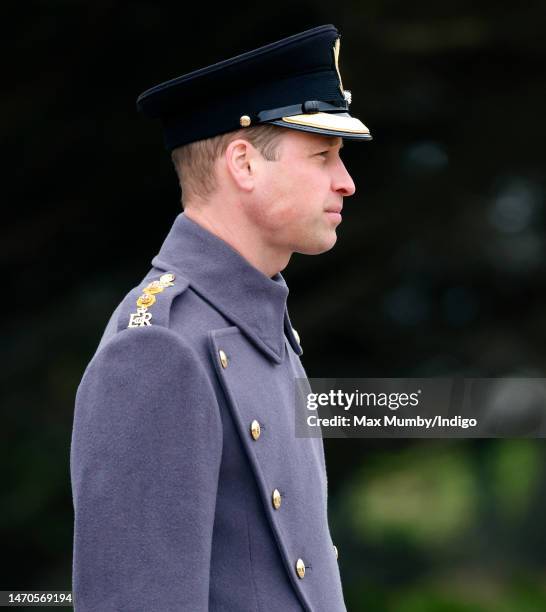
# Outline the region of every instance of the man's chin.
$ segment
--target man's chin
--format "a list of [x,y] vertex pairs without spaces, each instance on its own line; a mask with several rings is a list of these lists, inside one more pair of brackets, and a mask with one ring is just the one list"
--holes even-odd
[[337,241],[337,236],[334,230],[327,236],[320,240],[313,241],[301,246],[294,251],[298,253],[306,255],[318,255],[327,252],[333,248]]

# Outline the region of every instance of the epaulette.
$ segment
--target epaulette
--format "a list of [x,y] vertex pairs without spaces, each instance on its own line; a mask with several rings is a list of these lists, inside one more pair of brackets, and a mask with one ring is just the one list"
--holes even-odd
[[144,283],[132,290],[126,297],[121,305],[117,323],[117,332],[129,328],[141,328],[156,325],[168,327],[171,308],[174,298],[187,289],[189,283],[187,279],[169,272],[165,272],[154,279],[153,277],[147,279],[147,284],[143,287]]

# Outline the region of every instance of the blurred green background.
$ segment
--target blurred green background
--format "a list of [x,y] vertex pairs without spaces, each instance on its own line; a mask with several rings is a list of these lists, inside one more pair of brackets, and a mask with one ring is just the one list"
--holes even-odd
[[[334,23],[342,33],[340,67],[345,87],[353,91],[352,111],[372,129],[373,143],[346,143],[342,156],[358,187],[354,197],[347,199],[335,249],[317,258],[296,255],[283,273],[290,287],[289,305],[292,321],[302,337],[304,367],[310,377],[543,376],[546,366],[545,164],[546,50],[544,2],[399,2],[359,1],[205,5],[146,1],[49,2],[9,3],[3,23],[4,73],[1,101],[4,158],[1,265],[4,290],[2,325],[2,395],[0,525],[4,561],[0,589],[70,589],[73,514],[69,476],[69,451],[75,391],[112,310],[129,289],[140,281],[180,208],[178,185],[157,124],[136,114],[136,95],[156,83],[316,25]],[[545,448],[542,440],[360,440],[326,439],[332,536],[336,544],[349,612],[537,612],[546,610],[546,493]]]

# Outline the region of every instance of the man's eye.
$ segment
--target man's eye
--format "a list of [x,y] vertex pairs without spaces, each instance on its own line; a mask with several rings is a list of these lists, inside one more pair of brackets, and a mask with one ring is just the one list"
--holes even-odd
[[325,151],[318,153],[318,155],[326,155],[330,152],[328,151]]

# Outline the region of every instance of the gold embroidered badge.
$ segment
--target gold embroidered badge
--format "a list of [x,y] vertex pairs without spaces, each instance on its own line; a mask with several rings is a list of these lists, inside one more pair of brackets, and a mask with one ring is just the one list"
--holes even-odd
[[143,289],[143,293],[139,297],[136,302],[137,306],[137,313],[130,313],[128,328],[151,326],[152,314],[148,310],[156,301],[155,295],[161,293],[166,288],[174,285],[175,275],[171,273],[166,273],[161,276],[159,280],[152,281],[148,286]]
[[335,42],[333,49],[335,65],[338,76],[339,82],[339,88],[341,93],[346,101],[350,105],[352,101],[352,95],[350,90],[344,90],[341,76],[339,66],[340,41],[340,37],[338,37]]
[[339,80],[339,87],[342,94],[343,96],[344,91],[341,77],[339,67],[339,63],[340,41],[340,37],[338,37],[335,42],[333,50],[334,51],[334,55],[335,65]]

